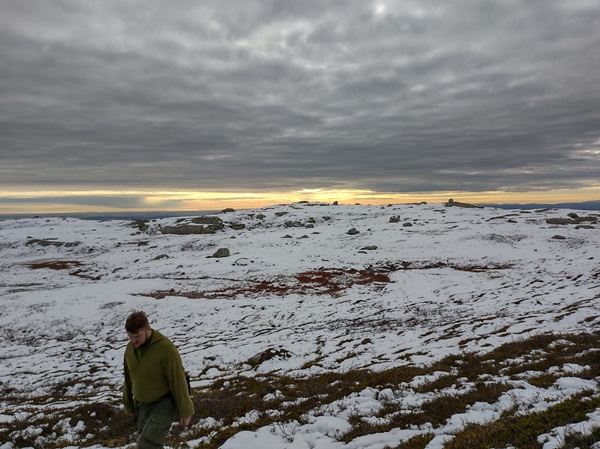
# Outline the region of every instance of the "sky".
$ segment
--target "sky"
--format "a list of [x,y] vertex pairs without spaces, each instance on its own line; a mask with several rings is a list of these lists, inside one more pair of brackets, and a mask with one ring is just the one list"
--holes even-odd
[[254,206],[303,200],[352,201],[367,203],[457,199],[478,202],[600,200],[600,3],[596,0],[506,0],[501,2],[426,0],[371,1],[159,0],[0,0],[0,213],[102,210],[167,210]]

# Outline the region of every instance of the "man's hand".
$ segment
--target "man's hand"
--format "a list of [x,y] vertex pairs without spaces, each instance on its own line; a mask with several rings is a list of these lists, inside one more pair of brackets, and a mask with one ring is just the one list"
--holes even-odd
[[179,423],[181,424],[179,425],[185,426],[187,427],[190,423],[192,416],[188,416],[190,417],[181,418]]

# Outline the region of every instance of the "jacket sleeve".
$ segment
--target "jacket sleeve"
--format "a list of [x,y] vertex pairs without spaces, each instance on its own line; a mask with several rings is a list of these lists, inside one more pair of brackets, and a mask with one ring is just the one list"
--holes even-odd
[[124,363],[124,373],[123,396],[123,402],[125,409],[128,413],[135,414],[135,408],[133,398],[132,387],[132,383],[129,372],[126,360],[125,358]]
[[189,417],[194,414],[194,406],[189,394],[185,373],[179,352],[175,346],[171,344],[171,349],[168,353],[166,363],[166,371],[170,390],[176,403],[178,410],[178,416],[180,419]]

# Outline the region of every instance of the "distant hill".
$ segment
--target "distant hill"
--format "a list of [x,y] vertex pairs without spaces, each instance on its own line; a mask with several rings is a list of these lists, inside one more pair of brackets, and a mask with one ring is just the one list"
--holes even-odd
[[499,208],[504,209],[536,209],[543,208],[566,209],[595,210],[600,211],[600,200],[595,200],[595,201],[564,203],[547,204],[539,203],[517,204],[481,204],[482,206]]

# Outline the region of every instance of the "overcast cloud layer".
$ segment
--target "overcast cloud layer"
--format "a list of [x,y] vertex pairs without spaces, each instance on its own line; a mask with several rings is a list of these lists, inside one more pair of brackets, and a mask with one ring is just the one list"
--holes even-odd
[[324,188],[355,188],[394,192],[449,190],[500,190],[517,191],[598,185],[600,169],[600,3],[596,0],[519,0],[495,2],[476,0],[346,1],[332,0],[146,1],[0,0],[0,186],[61,186],[213,190],[224,188],[238,190]]

